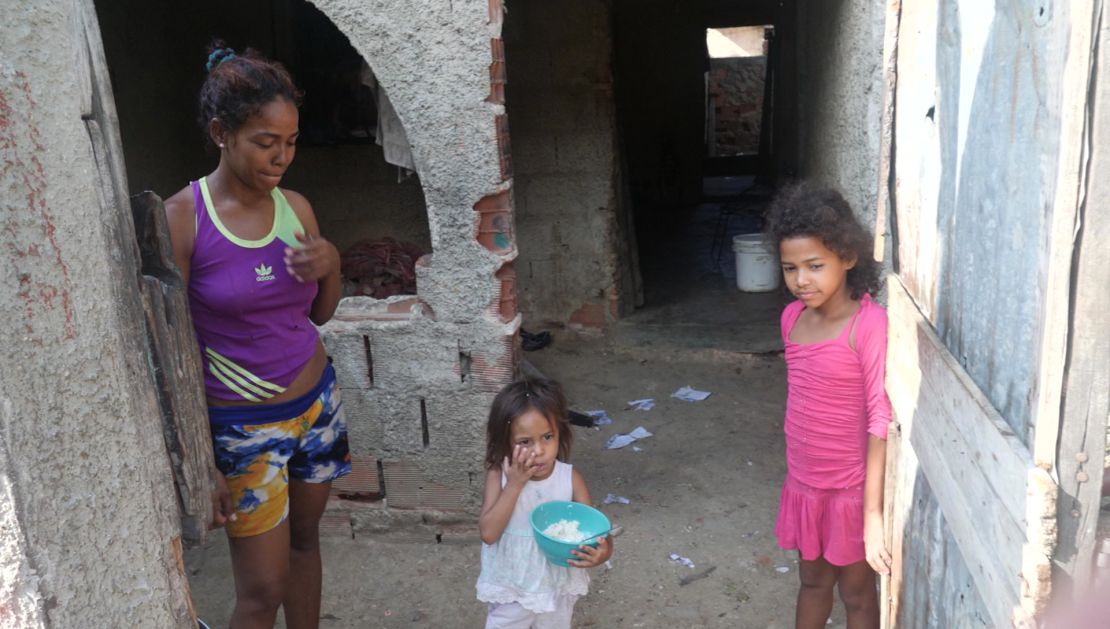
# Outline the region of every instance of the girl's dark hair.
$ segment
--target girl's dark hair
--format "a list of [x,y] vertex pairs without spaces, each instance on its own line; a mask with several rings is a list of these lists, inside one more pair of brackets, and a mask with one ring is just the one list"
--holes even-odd
[[547,418],[554,426],[559,438],[558,460],[565,462],[569,457],[573,436],[568,417],[566,400],[559,384],[552,380],[540,378],[518,380],[507,385],[499,392],[492,403],[488,419],[485,464],[488,470],[499,469],[504,459],[511,456],[511,422],[529,410],[535,410]]
[[208,125],[212,119],[217,119],[230,133],[239,128],[265,105],[280,97],[299,106],[302,94],[296,87],[290,74],[280,63],[267,59],[255,50],[249,48],[242,53],[237,53],[219,40],[215,40],[209,45],[206,66],[208,74],[200,90],[199,99],[199,123],[209,141]]
[[856,260],[855,266],[847,272],[847,282],[852,299],[860,299],[865,293],[878,291],[880,284],[881,265],[873,258],[873,237],[857,220],[849,204],[837,190],[829,188],[818,188],[805,183],[796,183],[788,186],[778,193],[767,212],[765,231],[777,244],[785,239],[800,237],[813,237],[820,241],[843,260]]

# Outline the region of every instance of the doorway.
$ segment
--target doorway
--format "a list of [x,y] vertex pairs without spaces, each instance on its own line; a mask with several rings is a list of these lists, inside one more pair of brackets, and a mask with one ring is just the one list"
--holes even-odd
[[715,0],[679,4],[662,0],[639,2],[618,0],[612,4],[613,90],[629,219],[634,226],[643,285],[642,307],[618,322],[618,332],[636,337],[638,329],[658,327],[672,331],[676,346],[750,352],[780,351],[778,316],[789,295],[782,288],[764,293],[737,290],[733,236],[761,232],[763,214],[779,186],[798,177],[841,189],[866,226],[874,223],[878,168],[884,13],[881,8],[853,0],[813,3],[789,1],[734,3]]

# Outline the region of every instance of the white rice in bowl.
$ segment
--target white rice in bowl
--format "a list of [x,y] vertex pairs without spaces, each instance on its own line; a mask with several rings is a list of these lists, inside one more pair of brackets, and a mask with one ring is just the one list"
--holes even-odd
[[543,532],[547,536],[562,542],[574,543],[582,541],[588,537],[587,534],[579,530],[579,522],[576,520],[571,520],[561,519],[545,528]]

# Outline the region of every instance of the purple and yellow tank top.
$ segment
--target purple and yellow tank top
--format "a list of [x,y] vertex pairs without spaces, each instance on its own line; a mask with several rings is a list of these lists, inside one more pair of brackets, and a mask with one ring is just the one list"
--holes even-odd
[[260,240],[248,240],[236,237],[222,224],[211,200],[205,177],[191,184],[195,202],[196,236],[190,265],[189,302],[205,371],[206,395],[219,399],[262,402],[284,391],[312,357],[319,338],[318,332],[309,319],[309,312],[318,290],[316,282],[298,282],[285,268],[284,251],[287,246],[299,246],[293,232],[303,231],[303,227],[284,195],[275,187],[273,191],[274,219],[271,232]]

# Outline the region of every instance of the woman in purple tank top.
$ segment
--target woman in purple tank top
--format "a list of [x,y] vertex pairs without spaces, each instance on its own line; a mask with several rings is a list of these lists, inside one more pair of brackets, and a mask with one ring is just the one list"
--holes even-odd
[[338,250],[320,234],[312,208],[302,195],[276,187],[293,160],[298,133],[298,92],[285,68],[250,50],[238,55],[217,41],[208,55],[208,75],[199,97],[201,124],[220,155],[217,168],[165,201],[175,259],[188,285],[190,306],[205,371],[205,385],[218,474],[213,500],[214,524],[227,529],[237,595],[231,628],[272,627],[281,606],[289,629],[317,628],[320,616],[321,570],[318,529],[333,480],[350,471],[346,429],[334,374],[316,328],[331,319],[341,295]]

